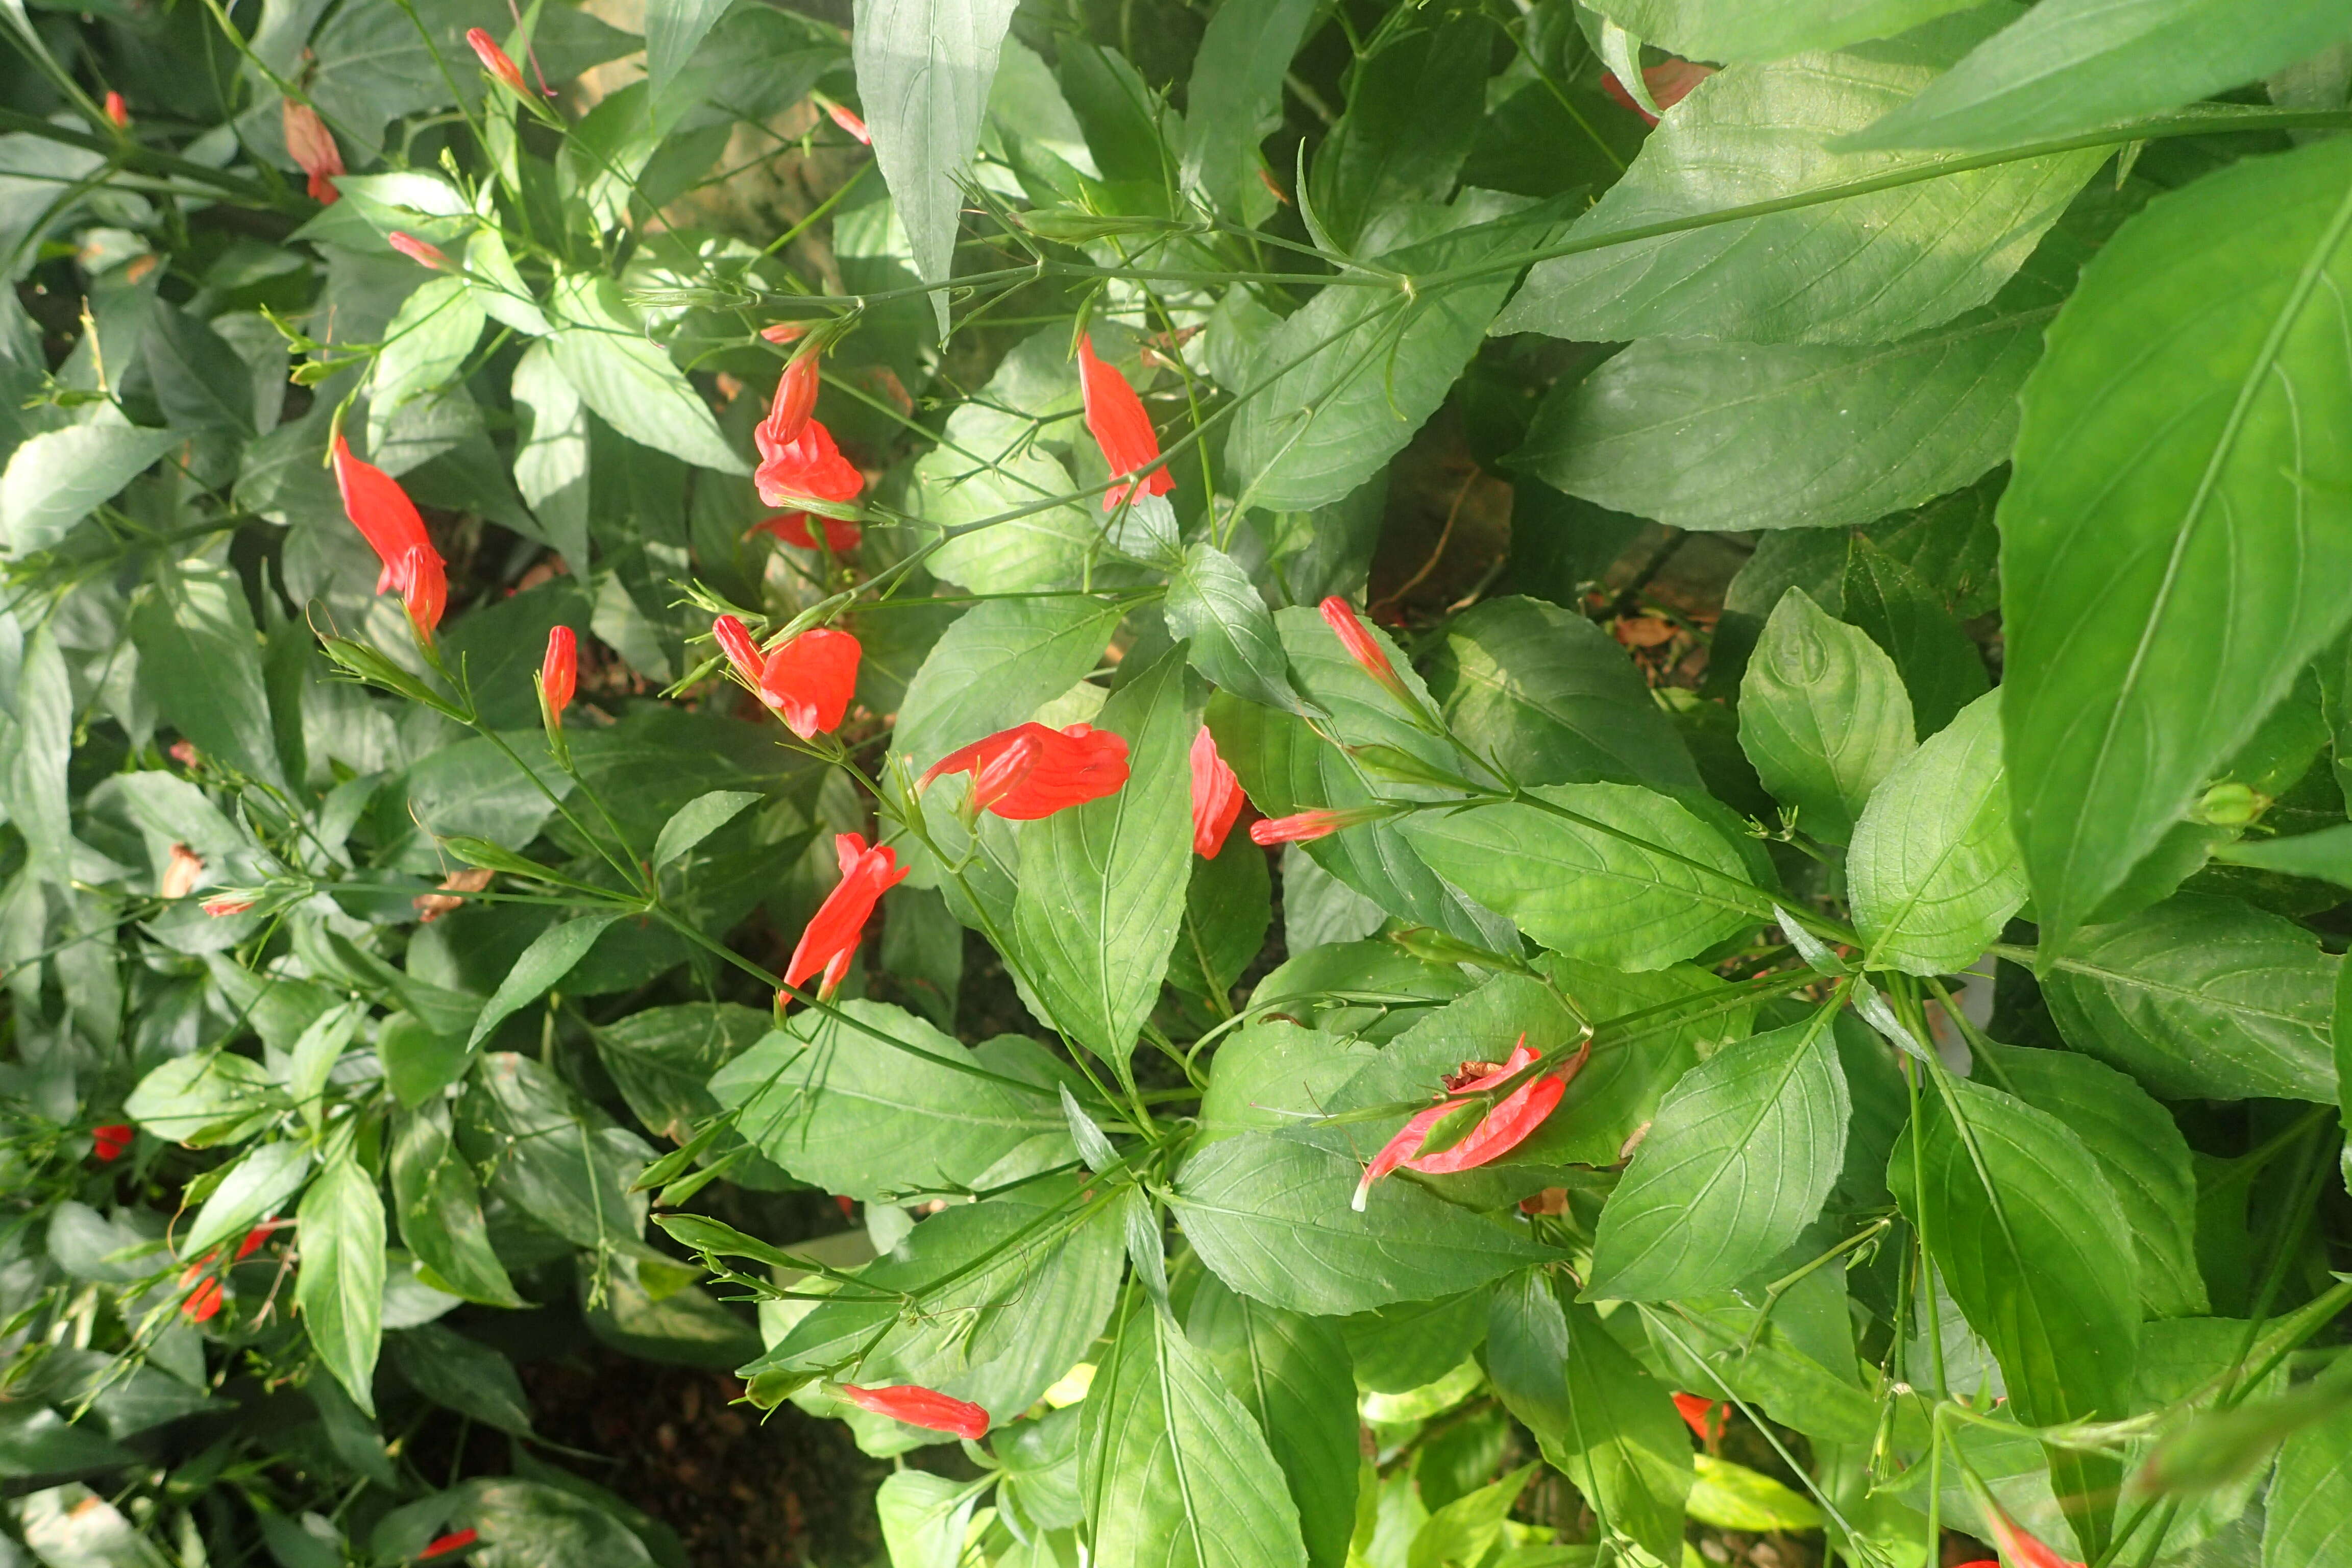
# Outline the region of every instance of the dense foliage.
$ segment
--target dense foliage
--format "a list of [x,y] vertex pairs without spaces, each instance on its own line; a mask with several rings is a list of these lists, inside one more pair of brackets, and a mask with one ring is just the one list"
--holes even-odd
[[[656,1362],[740,1369],[746,1401],[840,1417],[892,1470],[877,1503],[894,1567],[1540,1568],[1727,1558],[1920,1568],[1961,1531],[2013,1563],[2352,1563],[2352,1399],[2336,994],[2352,879],[2352,14],[2329,0],[860,0],[847,18],[721,0],[646,0],[639,35],[554,0],[111,0],[75,11],[9,3],[0,114],[0,1353],[1,1565],[478,1563],[677,1566],[677,1541],[626,1501],[551,1463],[508,1353],[557,1318]],[[516,1439],[506,1474],[465,1461],[471,1426]],[[1738,562],[1727,583],[1675,572],[1696,540]]]

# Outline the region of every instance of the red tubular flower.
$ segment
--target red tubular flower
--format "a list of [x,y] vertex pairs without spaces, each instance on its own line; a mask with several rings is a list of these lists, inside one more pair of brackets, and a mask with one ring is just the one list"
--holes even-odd
[[104,95],[103,110],[108,121],[118,130],[129,129],[131,120],[126,102],[120,91],[110,89]]
[[[814,550],[819,546],[815,531],[812,527],[813,515],[803,511],[785,511],[754,525],[750,531],[765,532],[799,548]],[[820,520],[824,546],[835,556],[845,556],[855,552],[862,542],[862,531],[857,523],[847,520],[826,517]]]
[[1353,660],[1371,678],[1411,710],[1419,705],[1391,663],[1384,647],[1364,625],[1349,601],[1335,595],[1323,599],[1318,611]]
[[791,731],[803,741],[839,727],[854,691],[862,647],[852,634],[822,626],[803,633],[767,655],[756,685],[761,702],[777,711]]
[[985,1436],[991,1423],[987,1411],[980,1405],[919,1386],[908,1385],[867,1388],[845,1384],[837,1385],[838,1395],[853,1405],[908,1424],[974,1440]]
[[855,500],[863,489],[864,475],[840,453],[826,426],[811,417],[793,441],[779,443],[768,439],[765,421],[755,431],[755,442],[762,459],[755,471],[755,484],[763,505],[785,507],[808,499],[841,504]]
[[429,1560],[461,1551],[474,1544],[479,1539],[477,1529],[469,1527],[434,1539],[418,1556],[418,1561]]
[[453,264],[447,255],[434,245],[402,232],[395,231],[387,237],[387,243],[397,252],[422,266],[436,271],[446,272],[454,270]]
[[[1659,110],[1669,110],[1685,97],[1708,76],[1713,75],[1716,68],[1676,58],[1642,68],[1643,82]],[[1659,123],[1659,118],[1643,108],[1613,73],[1604,71],[1601,85],[1608,96],[1654,126]]]
[[1128,743],[1116,733],[1080,723],[1058,731],[1034,721],[1005,731],[953,752],[932,765],[918,782],[919,790],[944,773],[971,773],[973,776],[972,801],[976,806],[1010,820],[1036,820],[1068,807],[1116,793],[1129,778]]
[[250,1228],[239,1244],[234,1255],[234,1261],[242,1262],[261,1247],[276,1226],[275,1221],[266,1221]]
[[780,345],[791,343],[806,335],[809,329],[807,322],[781,322],[772,324],[761,330],[760,335],[767,342]]
[[2004,1560],[2015,1568],[2085,1568],[2082,1563],[2063,1557],[2053,1549],[2026,1531],[1997,1506],[1988,1506],[1985,1510],[1993,1542]]
[[341,194],[331,181],[346,171],[334,138],[316,111],[309,106],[289,99],[283,100],[281,114],[283,136],[289,155],[308,176],[308,194],[312,199],[327,205],[336,201]]
[[[1468,1136],[1452,1147],[1425,1155],[1415,1154],[1433,1127],[1460,1102],[1448,1099],[1414,1116],[1368,1166],[1351,1201],[1351,1208],[1362,1213],[1370,1185],[1401,1165],[1425,1173],[1452,1173],[1486,1164],[1518,1145],[1540,1125],[1558,1104],[1568,1084],[1589,1057],[1589,1039],[1583,1050],[1557,1070],[1528,1080],[1495,1105]],[[1465,1062],[1444,1081],[1448,1095],[1457,1095],[1495,1088],[1538,1059],[1540,1054],[1526,1045],[1523,1035],[1504,1064]]]
[[1678,1413],[1697,1436],[1704,1442],[1714,1442],[1721,1436],[1727,1408],[1726,1405],[1692,1394],[1677,1392],[1672,1397]]
[[466,40],[476,55],[483,68],[519,96],[528,96],[524,79],[515,62],[508,56],[487,30],[477,26],[467,31]]
[[399,570],[404,582],[403,599],[409,618],[420,640],[430,643],[442,617],[446,603],[447,586],[443,560],[428,543],[411,546]]
[[417,510],[395,480],[380,469],[355,458],[340,431],[334,437],[333,462],[337,481],[348,518],[373,548],[383,566],[375,592],[407,591],[406,563],[411,552],[419,546],[431,552],[430,542]]
[[576,636],[571,627],[558,625],[550,630],[541,674],[541,688],[550,722],[560,728],[562,715],[572,702],[576,688]]
[[721,615],[714,619],[713,634],[735,670],[743,680],[756,689],[764,668],[765,658],[756,641],[739,619],[730,615]]
[[1194,849],[1197,855],[1211,859],[1219,855],[1244,801],[1236,775],[1219,755],[1211,731],[1204,725],[1199,730],[1190,753]]
[[897,867],[894,850],[881,847],[869,847],[861,835],[851,833],[836,837],[836,852],[843,877],[814,914],[790,959],[782,981],[787,987],[798,987],[811,976],[824,971],[823,989],[829,994],[845,973],[874,908],[885,891],[905,878],[909,868]]
[[252,900],[224,897],[204,901],[200,906],[204,913],[212,918],[222,918],[244,913],[255,907]]
[[827,100],[822,101],[828,117],[842,130],[861,144],[871,146],[872,137],[869,129],[859,116],[841,104]]
[[1377,805],[1336,809],[1315,808],[1281,817],[1262,820],[1251,826],[1250,838],[1261,847],[1313,841],[1360,823],[1377,820],[1390,814],[1387,809]]
[[110,1163],[121,1157],[131,1144],[134,1135],[134,1129],[128,1124],[116,1123],[100,1125],[93,1129],[94,1155],[101,1163]]
[[216,1249],[198,1261],[188,1266],[180,1278],[182,1287],[194,1287],[181,1302],[179,1310],[184,1317],[194,1322],[206,1322],[219,1312],[224,1301],[224,1293],[217,1279],[204,1276],[205,1268],[217,1254]]
[[757,445],[763,455],[790,447],[800,438],[813,413],[820,385],[819,361],[815,354],[805,350],[795,354],[787,363],[772,396],[770,410],[759,427]]
[[1161,467],[1140,478],[1129,478],[1160,460],[1159,439],[1140,399],[1118,371],[1094,354],[1089,335],[1084,335],[1077,347],[1086,424],[1100,447],[1112,474],[1128,481],[1113,485],[1103,498],[1103,510],[1109,511],[1137,489],[1157,497],[1173,489],[1172,477]]

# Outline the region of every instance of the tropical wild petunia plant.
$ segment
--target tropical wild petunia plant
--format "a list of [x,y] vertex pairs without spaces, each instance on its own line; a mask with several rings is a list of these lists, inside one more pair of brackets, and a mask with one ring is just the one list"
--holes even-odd
[[[529,1307],[654,1361],[737,1369],[747,1402],[837,1416],[894,1468],[877,1501],[892,1563],[1533,1568],[1717,1561],[1758,1537],[1869,1568],[1939,1564],[1956,1531],[2015,1565],[2352,1562],[2337,979],[2351,879],[2352,15],[2336,0],[858,1],[845,20],[759,1],[174,3],[9,9],[0,163],[0,957],[6,981],[0,1460],[13,1538],[53,1568],[226,1561],[624,1564],[678,1559],[646,1515],[545,1461],[499,1326]],[[513,1476],[426,1473],[409,1443],[439,1409],[515,1436]]]

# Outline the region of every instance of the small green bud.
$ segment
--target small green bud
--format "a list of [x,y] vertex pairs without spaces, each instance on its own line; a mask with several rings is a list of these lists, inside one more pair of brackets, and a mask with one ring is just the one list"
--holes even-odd
[[2223,783],[2211,786],[2203,795],[2191,814],[2193,820],[2211,826],[2242,827],[2257,821],[2271,803],[2270,798],[2242,783]]

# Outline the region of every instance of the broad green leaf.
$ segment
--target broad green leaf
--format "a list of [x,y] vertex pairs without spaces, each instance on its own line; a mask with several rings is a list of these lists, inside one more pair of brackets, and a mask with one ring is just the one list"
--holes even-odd
[[1615,1340],[1590,1306],[1562,1302],[1542,1271],[1528,1270],[1506,1282],[1492,1300],[1486,1364],[1503,1404],[1536,1436],[1545,1458],[1575,1484],[1604,1524],[1666,1563],[1679,1560],[1685,1501],[1694,1483],[1689,1436],[1666,1388],[1651,1378]]
[[922,1470],[898,1469],[886,1477],[876,1493],[876,1510],[890,1568],[958,1568],[978,1491],[965,1483]]
[[376,358],[369,386],[368,440],[371,453],[381,457],[393,440],[394,418],[407,403],[431,400],[454,380],[470,355],[487,319],[479,293],[461,277],[436,275],[407,297],[385,331],[383,349]]
[[1373,1056],[1370,1046],[1354,1043],[1335,1043],[1329,1036],[1278,1016],[1260,1016],[1223,1039],[1210,1059],[1211,1076],[1200,1106],[1201,1143],[1251,1131],[1280,1131],[1328,1107],[1332,1094]]
[[333,1069],[368,1014],[365,1004],[354,1000],[327,1010],[307,1026],[292,1047],[285,1076],[286,1089],[315,1136],[322,1128],[325,1119],[324,1094]]
[[400,1239],[432,1279],[427,1282],[486,1305],[518,1308],[523,1304],[490,1244],[474,1172],[452,1142],[448,1108],[438,1101],[417,1108],[399,1121],[390,1150],[390,1173]]
[[2352,887],[2352,824],[2339,824],[2312,832],[2274,838],[2227,843],[2215,847],[2214,858],[2226,863],[2330,882],[2339,887]]
[[1301,1568],[1309,1561],[1300,1537],[1300,1519],[1275,1456],[1246,1407],[1221,1383],[1216,1365],[1161,1313],[1139,1304],[1124,1314],[1081,1413],[1081,1483],[1093,1560],[1108,1563],[1151,1563],[1170,1568]]
[[1704,1453],[1694,1454],[1695,1480],[1685,1508],[1690,1517],[1720,1529],[1755,1531],[1818,1530],[1824,1519],[1817,1505],[1780,1481],[1747,1468]]
[[2268,1494],[2263,1537],[2263,1568],[2344,1568],[2352,1563],[2352,1410],[2347,1408],[2287,1439]]
[[1358,1425],[1355,1385],[1348,1343],[1333,1321],[1279,1310],[1234,1292],[1213,1275],[1202,1278],[1185,1317],[1186,1335],[1207,1357],[1227,1388],[1254,1421],[1280,1468],[1299,1517],[1300,1531],[1311,1568],[1344,1568],[1357,1503]]
[[1891,37],[1942,15],[1969,8],[1977,0],[1601,0],[1593,7],[1646,42],[1693,59],[1728,61],[1775,58],[1803,52],[1833,49],[1865,40]]
[[[1862,1384],[1848,1326],[1848,1298],[1840,1275],[1822,1268],[1792,1288],[1765,1314],[1735,1293],[1676,1303],[1671,1315],[1647,1318],[1652,1344],[1664,1362],[1665,1374],[1683,1389],[1718,1394],[1723,1388],[1762,1409],[1769,1418],[1828,1442],[1866,1446],[1879,1427],[1879,1405]],[[1803,1331],[1814,1324],[1824,1325],[1828,1331]]]
[[225,1241],[241,1237],[249,1226],[272,1213],[301,1186],[310,1172],[311,1155],[306,1145],[288,1139],[259,1144],[247,1152],[212,1190],[178,1248],[190,1258],[201,1256]]
[[907,690],[895,730],[894,751],[919,772],[956,748],[1024,721],[1043,703],[1066,691],[1093,669],[1122,616],[1121,607],[1082,597],[992,600],[977,605],[954,623],[934,646]]
[[442,1497],[451,1500],[447,1524],[478,1531],[480,1556],[510,1568],[652,1568],[654,1559],[602,1495],[578,1495],[552,1485],[508,1479],[478,1479]]
[[140,346],[140,363],[152,379],[167,424],[176,427],[223,431],[249,439],[255,432],[256,378],[237,352],[211,325],[183,310],[159,301],[151,309]]
[[1554,954],[1541,964],[1552,980],[1597,1026],[1591,1053],[1551,1117],[1508,1157],[1516,1163],[1612,1165],[1624,1158],[1626,1142],[1654,1119],[1662,1098],[1696,1061],[1746,1037],[1753,1031],[1753,1007],[1724,1005],[1725,982],[1692,963],[1631,974],[1605,964]]
[[1635,785],[1594,784],[1543,786],[1525,791],[1530,802],[1476,805],[1458,812],[1420,812],[1406,821],[1405,836],[1436,870],[1480,902],[1515,920],[1526,933],[1549,948],[1634,970],[1654,969],[1687,958],[1769,915],[1769,898],[1749,883],[1747,865],[1734,846],[1675,800]]
[[166,571],[132,611],[131,628],[141,650],[140,676],[166,719],[200,749],[221,757],[258,780],[283,784],[262,669],[261,650],[241,577],[228,565],[189,559]]
[[[1669,335],[1751,342],[1884,343],[1937,325],[1990,300],[2107,155],[2099,149],[2065,153],[1940,176],[1794,210],[1691,229],[1538,263],[1494,328],[1499,333],[1532,331],[1593,342]],[[2003,6],[1956,19],[1895,42],[1762,64],[1737,64],[1700,83],[1648,138],[1631,169],[1568,232],[1572,241],[1933,165],[1924,154],[1832,151],[1829,142],[1905,101],[2009,11]]]
[[[682,1143],[693,1136],[696,1124],[722,1109],[707,1086],[712,1077],[770,1033],[772,1016],[768,1011],[725,1003],[696,1003],[639,1010],[593,1031],[599,1059],[640,1122],[656,1135]],[[734,1146],[734,1138],[722,1133],[714,1152]]]
[[[0,681],[0,691],[13,698],[0,721],[0,797],[24,846],[27,866],[39,879],[62,886],[73,872],[72,805],[70,777],[78,710],[72,679],[54,627],[44,623],[24,645],[14,680]],[[42,946],[37,933],[28,933],[27,954]],[[13,643],[16,627],[12,616],[5,624]]]
[[1189,642],[1191,660],[1210,681],[1248,701],[1296,711],[1300,702],[1289,683],[1286,661],[1272,615],[1246,574],[1230,556],[1204,541],[1188,547],[1181,568],[1171,574],[1162,606],[1171,638]]
[[612,1250],[634,1243],[644,1229],[646,1197],[631,1190],[652,1153],[640,1137],[611,1123],[599,1110],[577,1100],[555,1073],[534,1059],[511,1053],[484,1053],[459,1103],[459,1145],[467,1157],[487,1172],[490,1192],[530,1222],[581,1247]]
[[[925,283],[943,283],[950,275],[962,199],[957,178],[966,175],[985,113],[1002,43],[1014,8],[1013,0],[856,0],[852,34],[853,62],[876,157],[909,242],[915,270]],[[941,336],[948,328],[947,295],[942,290],[931,296]]]
[[912,509],[927,523],[949,530],[970,529],[949,538],[928,561],[936,575],[981,595],[1076,588],[1088,582],[1088,567],[1103,556],[1105,521],[1080,503],[1040,504],[1076,489],[1068,468],[1042,443],[1070,429],[1066,416],[1076,409],[1050,406],[1065,421],[1058,427],[1044,409],[1036,416],[993,405],[1006,393],[1002,374],[975,399],[950,415],[941,443],[916,461]]
[[763,796],[751,791],[716,790],[698,796],[683,806],[665,823],[656,843],[652,862],[656,870],[683,856]]
[[721,433],[709,407],[664,351],[648,340],[620,298],[614,280],[568,274],[558,279],[554,308],[561,324],[547,340],[556,366],[589,408],[625,437],[696,466],[732,474],[749,474],[751,467]]
[[648,0],[644,14],[648,101],[657,108],[678,75],[733,0]]
[[2123,1413],[2130,1387],[2140,1315],[2129,1222],[2084,1143],[2058,1120],[1996,1089],[1939,1075],[1937,1092],[1922,1095],[1922,1123],[1906,1133],[1890,1162],[1887,1180],[1906,1216],[1917,1225],[1967,1321],[1993,1348],[2019,1419],[2036,1425]]
[[513,468],[517,489],[576,578],[588,570],[590,474],[589,437],[585,405],[547,342],[534,342],[526,349],[513,370],[510,390],[515,413],[527,434],[518,434]]
[[2067,1052],[1976,1046],[1976,1055],[1990,1068],[1990,1081],[2069,1126],[2096,1161],[2130,1223],[2130,1237],[2139,1261],[2138,1284],[2143,1305],[2150,1319],[2199,1317],[2210,1310],[2196,1250],[2197,1182],[2188,1142],[2169,1114],[2126,1076],[2091,1058]]
[[267,1116],[291,1106],[259,1062],[223,1049],[172,1058],[146,1074],[123,1104],[124,1114],[145,1130],[167,1141],[199,1147],[220,1142],[234,1131],[248,1133]]
[[0,478],[0,533],[10,554],[20,556],[51,548],[99,504],[110,500],[161,457],[187,439],[185,432],[140,428],[120,424],[88,424],[36,433],[16,448]]
[[808,1183],[867,1202],[895,1202],[917,1193],[950,1192],[992,1184],[992,1173],[1025,1150],[1024,1169],[996,1175],[998,1181],[1069,1159],[1069,1139],[1062,1114],[1047,1089],[1047,1058],[1033,1042],[1008,1036],[972,1050],[902,1010],[863,999],[838,1004],[850,1017],[921,1047],[938,1058],[1041,1083],[1034,1093],[889,1048],[862,1031],[803,1011],[722,1068],[709,1085],[719,1105],[740,1112],[736,1125],[766,1156]]
[[[1247,505],[1276,511],[1302,510],[1341,500],[1376,474],[1435,410],[1474,353],[1510,287],[1511,274],[1499,272],[1476,281],[1412,297],[1382,288],[1328,287],[1272,331],[1259,357],[1247,417],[1234,426],[1225,452],[1229,483]],[[1427,274],[1491,258],[1497,249],[1534,246],[1549,229],[1547,217],[1503,218],[1521,199],[1467,193],[1450,209],[1431,209],[1421,233],[1446,229],[1381,258],[1382,266]]]
[[2182,105],[2264,77],[2352,34],[2352,21],[2325,0],[2047,0],[1983,43],[1921,93],[1851,140],[1855,146],[1980,149],[2050,140]]
[[1239,221],[1255,221],[1247,216],[1257,209],[1262,139],[1281,124],[1283,77],[1318,12],[1315,0],[1271,0],[1264,5],[1222,5],[1211,16],[1195,51],[1187,93],[1187,136],[1181,169],[1185,184],[1198,188],[1218,210]]
[[1213,858],[1192,858],[1185,890],[1185,908],[1168,966],[1167,983],[1202,997],[1226,996],[1262,950],[1272,916],[1272,887],[1264,849],[1250,841],[1244,829],[1231,832],[1219,855]]
[[1982,658],[1937,591],[1899,558],[1861,535],[1851,541],[1843,585],[1843,616],[1865,632],[1893,660],[1907,690],[1916,729],[1924,736],[1944,730],[1964,708],[1984,695],[1990,686]]
[[1349,75],[1347,110],[1316,153],[1307,203],[1343,250],[1368,247],[1381,220],[1411,202],[1441,200],[1450,192],[1483,118],[1492,36],[1484,21],[1473,15],[1441,13],[1415,27],[1391,30],[1378,47],[1363,51]]
[[2068,1044],[2127,1072],[2162,1098],[2283,1098],[2332,1104],[2338,1091],[2328,1026],[2340,958],[2324,952],[2315,936],[2284,918],[2231,899],[2184,893],[2119,922],[2085,929],[2068,953],[2042,961],[2043,994]]
[[1449,1568],[1455,1564],[1482,1563],[1502,1537],[1510,1512],[1538,1467],[1531,1462],[1485,1486],[1479,1487],[1438,1507],[1414,1534],[1406,1560],[1408,1568]]
[[297,1211],[302,1252],[294,1297],[312,1345],[333,1377],[362,1410],[373,1415],[373,1375],[380,1343],[384,1271],[385,1220],[374,1180],[346,1150],[329,1158]]
[[1538,599],[1512,596],[1486,601],[1452,621],[1430,664],[1429,688],[1447,722],[1474,748],[1526,784],[1638,783],[1670,788],[1697,786],[1698,775],[1684,742],[1619,644],[1583,615]]
[[1589,1282],[1590,1292],[1603,1299],[1657,1300],[1708,1294],[1738,1284],[1788,1249],[1818,1214],[1843,1165],[1850,1101],[1828,1026],[1835,1013],[1825,1010],[1808,1022],[1779,1028],[1722,1049],[1683,1076],[1668,1094],[1601,1216]]
[[392,1333],[385,1342],[392,1364],[404,1380],[425,1398],[496,1429],[516,1435],[529,1434],[531,1426],[529,1402],[507,1356],[477,1341],[434,1322]]
[[1361,1389],[1383,1394],[1402,1394],[1435,1382],[1467,1363],[1488,1333],[1489,1301],[1496,1289],[1492,1285],[1436,1300],[1402,1303],[1346,1318],[1339,1325],[1354,1362],[1356,1384]]
[[581,916],[548,929],[531,942],[477,1017],[467,1043],[469,1050],[478,1047],[500,1024],[563,980],[608,927],[623,917],[615,911]]
[[1832,844],[1848,842],[1874,789],[1914,748],[1911,703],[1893,662],[1864,633],[1824,614],[1801,588],[1791,587],[1774,608],[1742,677],[1738,707],[1740,744],[1768,790],[1796,812],[1796,826],[1817,839]]
[[1846,870],[1854,919],[1870,965],[1932,975],[1964,969],[1982,954],[2025,900],[2025,879],[2011,828],[2008,790],[2001,757],[1998,691],[1979,699],[1894,767],[1872,795],[1854,831]]
[[1157,997],[1183,913],[1192,856],[1188,753],[1197,730],[1187,697],[1187,673],[1181,652],[1171,652],[1110,696],[1097,725],[1128,740],[1129,777],[1118,792],[1023,826],[1014,927],[1023,966],[1051,1021],[1067,1038],[1123,1069]]
[[1275,1307],[1318,1315],[1341,1314],[1450,1294],[1551,1254],[1507,1225],[1475,1218],[1398,1179],[1380,1184],[1361,1215],[1349,1205],[1361,1169],[1345,1155],[1255,1131],[1214,1142],[1192,1154],[1180,1170],[1171,1201],[1185,1233],[1202,1259],[1234,1289]]
[[2080,288],[2050,330],[2048,353],[2028,384],[2013,475],[2001,502],[2005,716],[2016,821],[2045,945],[2062,951],[2251,735],[2352,610],[2332,585],[2352,569],[2352,452],[2308,435],[2352,422],[2352,362],[2341,301],[2352,280],[2352,142],[2335,138],[2280,156],[2250,158],[2149,204],[2084,269]]

